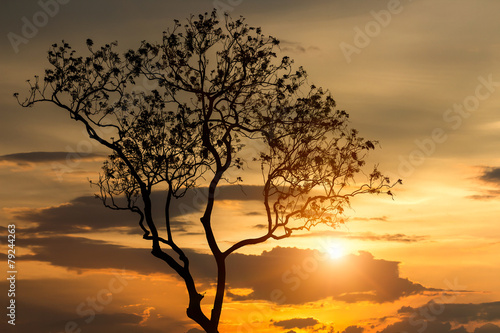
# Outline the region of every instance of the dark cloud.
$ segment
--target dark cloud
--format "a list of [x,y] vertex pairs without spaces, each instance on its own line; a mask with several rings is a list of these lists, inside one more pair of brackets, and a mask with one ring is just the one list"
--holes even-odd
[[320,48],[316,46],[306,46],[300,43],[285,40],[281,40],[280,43],[280,49],[282,52],[299,53],[304,53],[314,51],[320,51]]
[[467,196],[467,198],[475,200],[489,200],[498,198],[500,195],[500,190],[498,190],[486,189],[482,191],[482,194],[477,194],[469,196]]
[[261,212],[256,212],[252,211],[252,212],[245,213],[246,216],[260,216],[265,215]]
[[452,329],[452,325],[449,323],[445,323],[433,321],[429,322],[417,323],[406,320],[406,321],[397,322],[390,325],[381,331],[378,331],[378,333],[397,333],[401,332],[412,333],[417,333],[421,332],[430,333],[468,333],[466,329],[462,326],[456,329]]
[[487,182],[498,184],[500,185],[500,167],[485,167],[483,173],[479,178],[481,180]]
[[467,196],[467,198],[475,200],[481,200],[479,201],[485,200],[489,200],[494,199],[498,196],[496,195],[490,195],[484,194],[482,195],[475,195]]
[[353,326],[349,326],[342,332],[345,333],[362,333],[364,332],[364,328],[363,327]]
[[[413,333],[425,331],[431,333],[469,333],[463,325],[474,323],[489,323],[475,329],[473,333],[486,332],[496,333],[500,332],[500,328],[488,322],[491,322],[500,320],[500,302],[483,303],[475,304],[440,303],[431,301],[426,304],[417,308],[406,306],[399,309],[398,312],[401,316],[401,320],[388,326],[378,333],[384,333],[403,332]],[[454,329],[457,325],[462,325]]]
[[104,156],[97,154],[91,153],[81,154],[77,154],[66,152],[29,152],[25,153],[19,153],[3,155],[0,156],[0,162],[4,161],[9,162],[13,162],[19,165],[26,165],[39,163],[62,162],[69,161],[73,162],[76,160],[91,160],[100,159],[104,157]]
[[[33,238],[19,241],[20,246],[31,247],[34,254],[21,256],[21,260],[33,260],[47,262],[53,265],[67,268],[71,270],[80,271],[95,269],[124,269],[134,271],[143,274],[161,273],[168,274],[174,274],[174,272],[167,264],[151,255],[149,248],[131,248],[96,240],[80,237],[54,236],[55,237]],[[191,268],[195,278],[201,278],[203,282],[212,280],[215,275],[214,261],[211,256],[203,254],[187,249],[186,253],[191,261]],[[149,246],[149,242],[145,240],[145,246]],[[172,256],[178,257],[171,252]]]
[[26,233],[46,233],[65,234],[84,233],[122,228],[127,228],[128,231],[135,230],[139,233],[138,218],[137,214],[126,211],[114,211],[103,206],[101,201],[93,197],[87,196],[75,198],[68,203],[50,207],[37,209],[22,209],[12,212],[13,217],[19,221],[34,222],[39,225],[22,231]]
[[419,314],[419,318],[424,318],[424,313],[433,312],[435,313],[436,320],[443,322],[456,322],[462,324],[466,324],[473,321],[491,322],[490,321],[500,320],[500,302],[473,304],[443,304],[431,301],[423,306],[418,308],[404,307],[399,310],[399,313],[410,315],[415,314]]
[[318,324],[319,322],[315,319],[311,317],[307,318],[296,318],[285,320],[273,322],[273,325],[278,327],[282,327],[284,329],[291,329],[296,328],[303,329],[312,327]]
[[[84,233],[108,230],[116,230],[131,233],[141,233],[138,223],[139,219],[137,214],[126,211],[116,211],[104,207],[101,201],[91,196],[85,196],[74,199],[67,203],[56,206],[36,209],[21,209],[12,211],[13,217],[18,220],[38,223],[37,227],[26,229],[25,232],[34,233],[48,233],[67,234]],[[208,192],[207,188],[191,189],[181,198],[173,201],[170,211],[173,231],[190,234],[199,234],[202,229],[200,224],[183,218],[188,214],[200,212],[206,203]],[[240,200],[244,201],[253,200],[262,200],[262,186],[220,186],[216,192],[216,200]],[[155,191],[152,196],[154,210],[153,214],[157,221],[164,221],[164,208],[163,203],[167,194]],[[125,206],[124,200],[117,199],[118,205]],[[252,216],[254,212],[250,212]]]
[[[129,272],[117,272],[100,275],[90,274],[69,279],[48,278],[34,279],[19,279],[16,283],[16,321],[15,332],[58,332],[129,333],[184,333],[192,323],[189,319],[177,319],[164,312],[161,317],[152,316],[146,322],[144,315],[140,313],[149,306],[145,304],[138,304],[140,297],[129,298],[135,294],[144,295],[144,280],[130,278]],[[168,285],[162,285],[160,293],[166,293],[179,287]],[[8,290],[6,282],[0,282],[0,289]],[[156,298],[153,306],[162,301]],[[104,297],[99,296],[104,292],[110,292]],[[118,275],[120,280],[115,280]]]
[[438,290],[424,287],[399,276],[398,262],[375,259],[370,253],[362,252],[358,255],[349,255],[339,260],[333,260],[318,251],[293,248],[283,248],[277,247],[270,251],[265,251],[259,256],[250,256],[238,254],[231,255],[228,259],[228,281],[232,288],[250,288],[254,291],[246,296],[233,295],[229,292],[229,296],[236,300],[270,300],[276,303],[291,304],[300,304],[322,300],[330,297],[334,299],[352,303],[360,301],[366,301],[378,303],[390,302],[406,296]]
[[[500,186],[500,167],[483,167],[481,175],[476,178],[481,181],[490,185],[496,186]],[[480,189],[480,193],[469,196],[467,198],[475,200],[489,200],[498,198],[500,195],[500,190],[496,189],[488,188]]]
[[90,317],[79,317],[75,310],[77,303],[65,309],[61,306],[48,301],[43,305],[35,305],[31,303],[29,298],[18,298],[16,309],[17,318],[15,327],[17,332],[67,332],[90,331],[94,333],[160,333],[164,331],[139,325],[143,318],[137,314],[129,313],[95,313],[95,317],[90,320]]
[[[329,297],[350,303],[365,301],[380,303],[393,301],[403,297],[435,290],[410,281],[399,276],[398,262],[376,259],[369,253],[363,252],[358,255],[350,255],[338,260],[334,260],[316,250],[278,247],[258,255],[247,255],[235,253],[228,257],[228,287],[233,288],[251,288],[254,292],[245,296],[237,296],[228,291],[228,296],[236,300],[267,300],[275,303],[300,304],[322,300]],[[131,248],[97,240],[93,240],[81,237],[54,236],[52,237],[34,238],[18,241],[21,246],[29,247],[33,254],[21,256],[22,261],[32,260],[45,262],[72,270],[81,271],[96,269],[125,269],[144,274],[159,273],[175,275],[172,269],[165,263],[151,255],[148,242],[144,243],[146,248]],[[211,255],[196,252],[190,249],[184,249],[190,261],[191,273],[205,288],[209,288],[216,274],[215,263]],[[170,252],[175,259],[177,256]]]

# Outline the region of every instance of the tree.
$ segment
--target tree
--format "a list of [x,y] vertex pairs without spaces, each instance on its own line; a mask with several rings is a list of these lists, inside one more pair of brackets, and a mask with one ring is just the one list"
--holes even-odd
[[[366,176],[362,171],[366,154],[376,146],[376,142],[363,139],[349,125],[347,112],[336,109],[330,93],[314,86],[306,87],[306,72],[301,68],[292,70],[293,61],[288,57],[278,58],[275,51],[279,46],[279,40],[262,34],[261,29],[248,26],[243,19],[232,20],[226,15],[221,23],[215,12],[189,18],[183,26],[176,20],[173,29],[164,32],[162,42],[156,43],[143,41],[136,50],[130,50],[122,56],[114,51],[116,42],[96,49],[91,40],[87,40],[88,57],[77,56],[68,43],[54,44],[47,55],[52,68],[46,69],[43,81],[36,77],[30,84],[29,97],[19,103],[26,108],[45,101],[67,112],[70,117],[83,125],[90,138],[110,149],[110,154],[104,165],[98,181],[92,183],[98,187],[100,198],[108,208],[129,210],[137,214],[144,239],[151,241],[153,255],[166,263],[184,280],[189,298],[187,316],[199,324],[208,333],[218,332],[226,284],[226,257],[244,246],[290,237],[294,232],[322,224],[334,227],[344,222],[344,210],[354,196],[370,193],[389,193],[393,184],[375,168]],[[232,170],[243,169],[252,162],[260,165],[263,181],[262,197],[267,217],[267,231],[258,238],[243,238],[225,249],[221,249],[213,230],[212,212],[216,203],[215,191],[221,182],[241,183],[242,179],[233,175]],[[200,221],[217,267],[216,293],[212,311],[208,316],[201,309],[202,296],[198,291],[190,270],[190,261],[185,252],[187,244],[179,245],[171,228],[170,209],[188,190],[203,185],[208,186],[208,195]],[[167,195],[164,204],[164,227],[153,216],[152,191],[162,191]],[[250,143],[257,142],[263,149],[251,160],[245,160],[243,153]],[[140,79],[155,82],[156,88],[146,92],[134,92],[133,88]],[[359,176],[367,177],[360,185],[356,181]],[[116,199],[123,196],[125,205]]]

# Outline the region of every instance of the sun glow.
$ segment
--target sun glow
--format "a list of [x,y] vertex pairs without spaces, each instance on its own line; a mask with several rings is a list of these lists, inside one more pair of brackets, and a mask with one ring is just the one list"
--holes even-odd
[[345,254],[345,249],[341,244],[337,243],[333,243],[329,245],[327,249],[328,256],[332,259],[338,259],[342,258]]

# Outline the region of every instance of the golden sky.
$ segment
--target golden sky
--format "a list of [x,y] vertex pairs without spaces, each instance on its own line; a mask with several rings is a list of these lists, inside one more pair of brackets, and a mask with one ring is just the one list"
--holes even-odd
[[[184,315],[188,300],[182,283],[164,263],[150,256],[149,243],[143,240],[134,215],[106,210],[94,197],[86,179],[96,179],[106,151],[88,139],[76,123],[61,111],[44,105],[22,110],[11,94],[26,91],[26,80],[47,67],[46,53],[51,44],[65,40],[83,54],[87,37],[99,45],[117,40],[121,51],[138,46],[142,39],[158,41],[173,21],[219,7],[280,39],[282,55],[288,55],[308,71],[308,81],[331,91],[339,107],[350,114],[351,124],[366,138],[378,140],[381,146],[370,154],[369,162],[404,184],[394,189],[394,196],[370,196],[356,199],[347,213],[349,221],[337,229],[317,228],[282,241],[274,241],[244,249],[228,258],[229,278],[220,332],[301,333],[305,332],[374,333],[410,332],[469,333],[500,332],[500,134],[500,1],[491,0],[362,0],[262,1],[238,0],[170,1],[95,1],[44,0],[2,2],[1,14],[0,141],[0,209],[2,253],[7,253],[7,224],[17,224],[17,315],[15,328],[2,319],[2,332],[49,332],[194,333],[202,331]],[[225,248],[242,236],[259,235],[264,219],[259,187],[253,186],[259,169],[249,169],[243,174],[250,182],[241,188],[231,186],[221,187],[214,216],[216,235]],[[213,268],[198,221],[204,190],[189,193],[173,212],[176,232],[192,257],[195,275],[209,307],[213,294]],[[1,304],[7,304],[7,282],[0,282]],[[2,270],[7,271],[3,255]]]

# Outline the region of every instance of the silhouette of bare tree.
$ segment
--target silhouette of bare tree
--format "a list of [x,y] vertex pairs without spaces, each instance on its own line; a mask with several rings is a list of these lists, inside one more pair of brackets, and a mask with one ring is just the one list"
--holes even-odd
[[[279,40],[262,34],[261,29],[248,26],[242,18],[233,20],[226,15],[219,21],[216,11],[188,19],[185,25],[176,20],[173,29],[164,32],[162,42],[156,43],[143,41],[138,49],[128,51],[122,56],[114,51],[116,42],[95,49],[92,40],[86,40],[90,55],[81,57],[66,43],[54,44],[47,55],[52,68],[46,70],[43,80],[36,77],[30,84],[29,96],[19,104],[28,107],[43,102],[48,102],[67,112],[71,118],[83,124],[90,138],[111,150],[99,180],[93,183],[99,187],[99,196],[108,208],[130,210],[138,215],[144,238],[151,241],[153,255],[167,263],[185,282],[189,297],[188,315],[208,333],[218,332],[226,284],[226,257],[245,246],[289,237],[296,231],[322,224],[334,227],[343,222],[343,213],[351,198],[359,194],[389,192],[393,184],[375,168],[366,174],[361,171],[368,151],[375,148],[376,142],[363,139],[349,125],[347,112],[336,110],[335,102],[328,92],[314,86],[306,87],[306,73],[302,68],[292,69],[293,61],[288,57],[278,58],[275,52],[279,47]],[[244,168],[247,163],[260,163],[263,181],[262,198],[266,212],[267,228],[259,238],[245,238],[222,250],[213,230],[212,212],[216,203],[215,191],[221,181],[242,182],[231,170]],[[171,228],[170,207],[191,188],[208,184],[208,195],[200,221],[217,266],[217,283],[214,303],[210,316],[201,309],[202,296],[197,290],[190,268],[190,262],[184,250],[188,244],[179,245]],[[153,216],[151,195],[154,190],[165,191],[165,227],[160,227]],[[247,142],[259,142],[260,152],[251,160],[245,160],[243,152],[249,148]],[[147,92],[134,92],[133,88],[139,80],[155,82],[156,88]],[[124,206],[117,199],[120,195],[126,198]],[[355,177],[365,177],[360,186]]]

